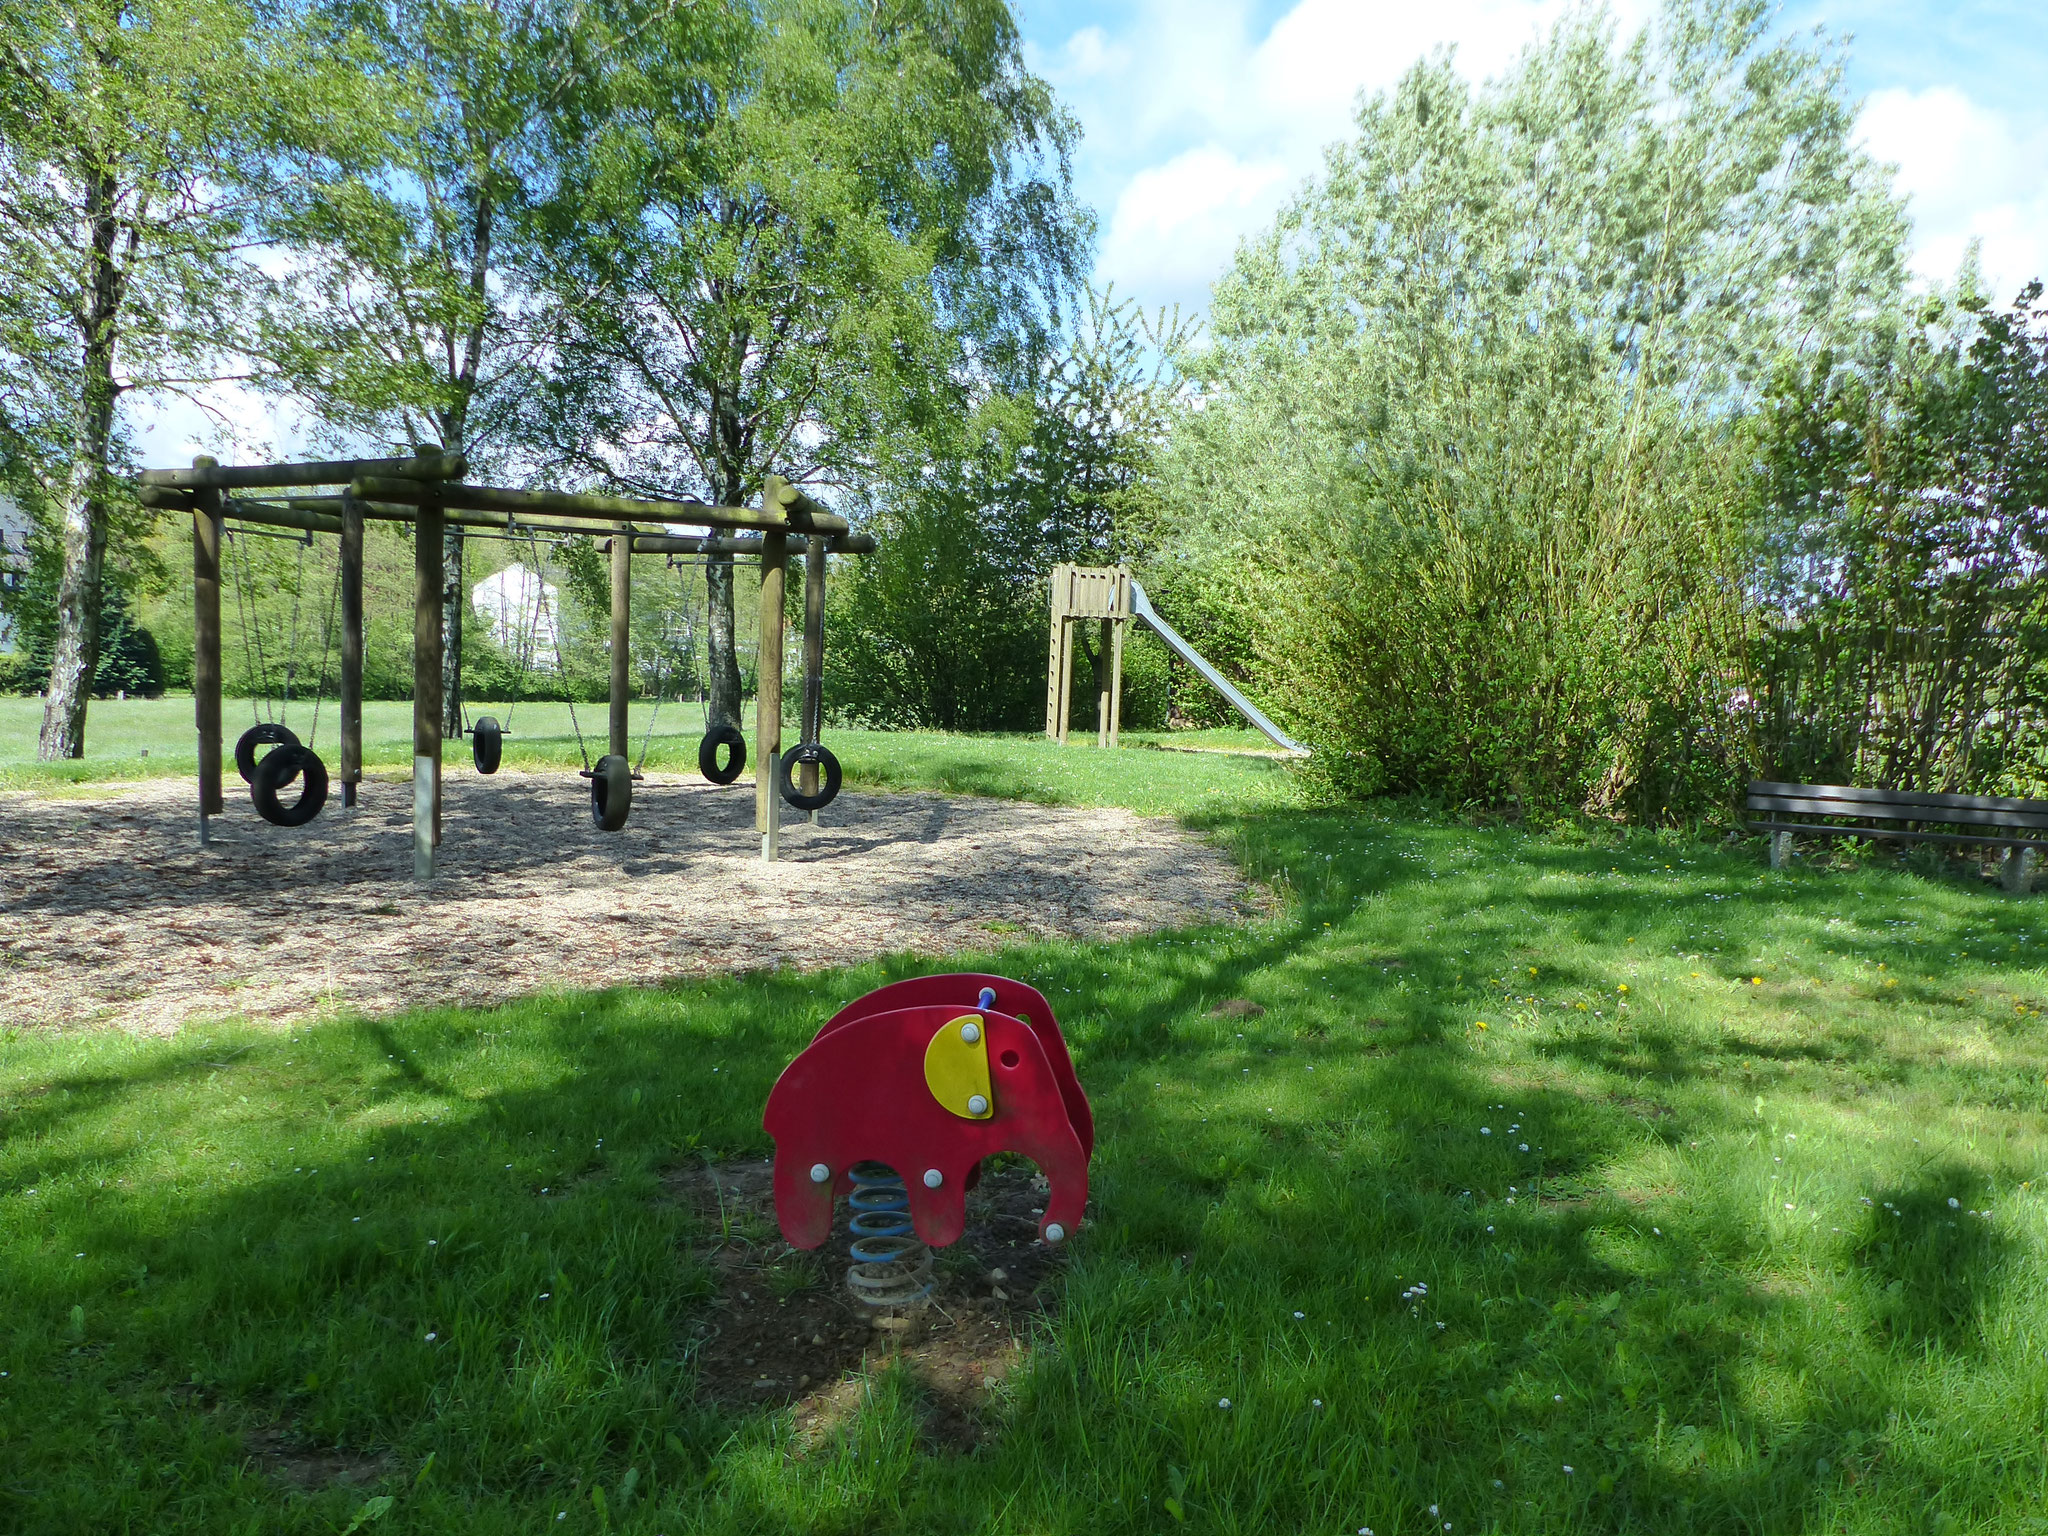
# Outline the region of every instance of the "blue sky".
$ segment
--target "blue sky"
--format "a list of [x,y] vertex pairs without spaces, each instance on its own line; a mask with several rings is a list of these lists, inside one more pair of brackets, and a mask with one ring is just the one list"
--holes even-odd
[[[1387,87],[1419,56],[1448,43],[1471,74],[1494,74],[1564,10],[1563,0],[1017,0],[1033,67],[1049,79],[1085,129],[1076,165],[1079,189],[1101,220],[1097,278],[1142,301],[1198,312],[1240,238],[1265,224],[1291,191],[1316,170],[1322,146],[1346,134],[1359,90]],[[1915,217],[1916,262],[1924,276],[1949,277],[1972,236],[1984,241],[1984,266],[2001,298],[2048,269],[2048,0],[1787,0],[1783,25],[1852,34],[1851,87],[1865,102],[1861,128],[1873,153],[1897,165]],[[303,448],[288,420],[245,392],[228,387],[209,392],[235,425],[239,443],[223,442],[214,423],[183,401],[139,409],[133,422],[145,462],[177,465],[206,450],[248,459]],[[1610,0],[1626,24],[1641,24],[1658,0]]]
[[[1385,87],[1431,48],[1452,43],[1468,74],[1493,74],[1564,10],[1564,0],[1175,0],[1019,0],[1031,61],[1078,117],[1085,132],[1076,167],[1081,194],[1097,210],[1101,230],[1097,277],[1144,301],[1199,309],[1239,238],[1267,222],[1292,189],[1317,169],[1320,147],[1345,134],[1357,92]],[[1925,276],[1948,277],[1973,236],[1984,241],[1984,267],[2002,297],[2048,267],[2048,0],[1790,0],[1781,16],[1785,30],[1821,25],[1852,37],[1850,86],[1865,103],[1860,127],[1873,154],[1896,164],[1915,215],[1915,264]],[[1612,0],[1626,26],[1653,15],[1656,0]]]

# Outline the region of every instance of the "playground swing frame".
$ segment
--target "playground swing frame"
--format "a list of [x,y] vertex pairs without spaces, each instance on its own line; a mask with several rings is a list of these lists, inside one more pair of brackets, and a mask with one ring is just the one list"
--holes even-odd
[[[806,603],[805,662],[822,661],[823,575],[827,553],[871,554],[876,544],[777,474],[766,476],[759,508],[469,485],[462,454],[423,450],[412,457],[228,466],[201,455],[189,469],[151,469],[138,476],[138,498],[146,508],[189,514],[193,528],[195,722],[198,735],[199,841],[210,842],[210,818],[223,813],[221,590],[225,492],[341,488],[338,495],[235,498],[234,515],[243,522],[340,536],[340,779],[344,809],[355,805],[362,776],[363,589],[364,527],[371,520],[411,523],[415,553],[413,842],[415,879],[433,879],[441,833],[442,788],[443,536],[447,527],[585,534],[608,530],[612,569],[610,753],[625,759],[629,751],[631,559],[633,553],[758,555],[762,573],[759,598],[761,649],[756,705],[756,761],[771,765],[781,758],[786,571],[791,536],[807,540],[807,588],[815,583],[818,600]],[[764,860],[775,858],[782,814],[773,769],[756,773],[756,816]],[[635,520],[712,528],[710,536],[641,533]]]

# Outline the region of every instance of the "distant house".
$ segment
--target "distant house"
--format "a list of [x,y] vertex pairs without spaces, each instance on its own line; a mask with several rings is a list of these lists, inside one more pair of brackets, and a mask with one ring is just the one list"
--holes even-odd
[[558,646],[559,589],[522,564],[515,562],[472,586],[472,608],[489,623],[492,640],[524,670],[555,672]]
[[[0,590],[11,592],[18,589],[25,578],[28,566],[29,519],[27,513],[10,497],[0,493]],[[0,654],[12,653],[16,648],[13,622],[4,609],[0,609]]]

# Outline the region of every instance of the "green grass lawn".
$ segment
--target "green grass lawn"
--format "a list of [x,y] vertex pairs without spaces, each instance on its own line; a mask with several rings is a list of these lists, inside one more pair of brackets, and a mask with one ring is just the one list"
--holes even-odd
[[[841,759],[849,787],[872,789],[930,789],[1074,805],[1123,805],[1147,814],[1168,814],[1189,806],[1221,804],[1237,807],[1289,805],[1300,800],[1293,776],[1258,753],[1271,745],[1254,731],[1220,730],[1129,734],[1117,754],[1102,753],[1084,736],[1062,749],[1039,735],[958,735],[829,729],[823,737]],[[0,697],[0,787],[62,794],[75,785],[196,774],[196,736],[190,697],[91,703],[84,759],[53,763],[35,761],[41,701]],[[605,750],[607,713],[602,703],[570,706],[530,702],[514,705],[483,703],[470,708],[512,722],[503,760],[508,768],[580,768],[577,725],[593,758]],[[658,771],[695,773],[703,713],[696,703],[632,705],[632,756]],[[411,703],[369,700],[365,705],[364,750],[367,772],[409,777],[412,757]],[[311,708],[295,705],[287,722],[334,765],[338,752],[338,717],[330,700],[315,725]],[[257,719],[248,701],[230,700],[224,706],[224,747]],[[467,746],[450,742],[446,759],[451,773],[468,772]],[[1203,749],[1196,752],[1154,750],[1167,744]],[[793,724],[785,726],[785,743],[795,742]]]
[[[1039,984],[1059,1008],[1099,1122],[1091,1202],[1059,1311],[1001,1397],[1002,1434],[971,1457],[930,1450],[911,1383],[886,1374],[825,1444],[798,1448],[782,1415],[725,1415],[694,1400],[689,1338],[713,1285],[687,1256],[696,1218],[664,1193],[663,1172],[696,1159],[768,1155],[759,1112],[773,1078],[840,1001],[933,962],[907,959],[824,975],[771,974],[276,1030],[224,1023],[165,1040],[13,1034],[0,1051],[0,1529],[29,1531],[494,1532],[1480,1532],[2048,1532],[2048,976],[2048,917],[2036,899],[1875,863],[1770,874],[1752,849],[1582,830],[1537,834],[1291,802],[1276,766],[1144,751],[1055,754],[987,738],[898,740],[876,774],[1179,809],[1284,891],[1281,915],[1255,925],[968,956]],[[382,1458],[370,1485],[289,1492],[249,1459],[251,1431]],[[1260,772],[1263,799],[1229,800],[1173,766]],[[1211,1014],[1236,997],[1263,1007],[1254,1018]]]

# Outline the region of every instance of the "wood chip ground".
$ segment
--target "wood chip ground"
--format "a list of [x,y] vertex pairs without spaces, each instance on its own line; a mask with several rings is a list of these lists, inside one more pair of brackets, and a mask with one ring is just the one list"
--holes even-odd
[[309,827],[283,830],[260,821],[235,783],[210,847],[197,846],[193,785],[169,780],[113,787],[88,799],[0,793],[0,1026],[169,1032],[190,1021],[241,1015],[283,1023],[319,1014],[454,1003],[488,1005],[550,987],[594,987],[774,966],[825,967],[901,950],[939,954],[1046,936],[1106,938],[1242,916],[1256,901],[1229,857],[1164,820],[1113,809],[1057,809],[1000,800],[844,793],[818,824],[786,823],[780,862],[760,861],[752,787],[653,775],[637,786],[629,826],[610,835],[592,827],[584,781],[570,774],[450,774],[438,879],[424,887],[411,880],[411,783],[369,781],[353,811],[334,800]]

